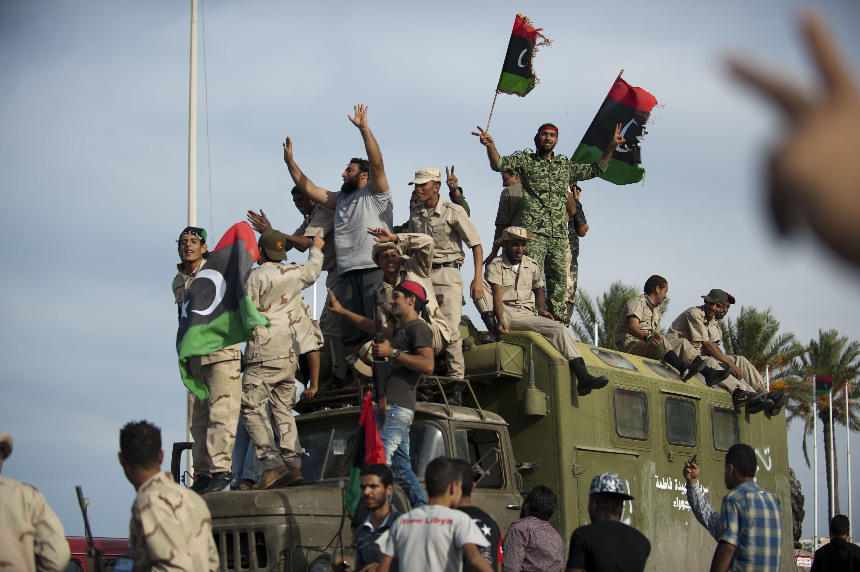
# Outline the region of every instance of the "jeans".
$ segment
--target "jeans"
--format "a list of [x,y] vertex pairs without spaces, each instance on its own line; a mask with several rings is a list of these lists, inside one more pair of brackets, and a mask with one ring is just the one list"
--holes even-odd
[[[413,508],[427,504],[425,496],[411,465],[409,445],[409,434],[415,411],[396,405],[389,405],[386,409],[386,424],[380,431],[380,437],[386,452],[386,462],[392,469],[395,480],[402,488]],[[377,424],[381,425],[381,418],[377,413]]]
[[239,487],[241,480],[250,480],[255,482],[259,482],[259,476],[263,470],[255,455],[252,447],[249,447],[250,443],[250,437],[244,423],[244,421],[241,416],[237,427],[234,449],[234,460],[232,469],[233,475],[233,487]]

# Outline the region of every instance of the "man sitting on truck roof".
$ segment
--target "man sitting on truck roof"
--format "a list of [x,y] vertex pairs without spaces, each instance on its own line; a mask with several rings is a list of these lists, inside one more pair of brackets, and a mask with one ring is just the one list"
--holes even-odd
[[719,345],[722,340],[722,330],[717,321],[719,312],[729,307],[728,293],[720,289],[712,289],[707,295],[703,295],[703,305],[688,308],[674,320],[667,334],[667,338],[680,338],[688,340],[709,366],[718,368],[721,364],[731,371],[731,376],[714,384],[728,391],[736,402],[743,394],[757,393],[765,398],[755,408],[747,406],[747,411],[752,413],[764,410],[771,416],[778,414],[787,401],[789,396],[781,393],[766,391],[763,378],[753,364],[743,356],[727,355],[722,352]]
[[534,331],[541,334],[564,356],[577,380],[577,393],[581,396],[588,395],[592,390],[605,387],[609,381],[606,376],[595,377],[588,372],[581,354],[571,333],[563,324],[555,320],[545,307],[545,298],[539,266],[533,259],[525,255],[526,243],[534,237],[531,232],[521,227],[507,227],[499,240],[503,249],[503,256],[495,258],[486,268],[486,281],[491,285],[493,310],[499,325],[499,332],[504,335],[510,330]]

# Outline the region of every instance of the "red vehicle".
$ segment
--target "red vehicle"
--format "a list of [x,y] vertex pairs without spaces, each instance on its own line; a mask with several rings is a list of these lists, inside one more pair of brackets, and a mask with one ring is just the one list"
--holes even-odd
[[[95,544],[103,553],[107,571],[114,571],[117,563],[117,559],[128,555],[129,551],[129,540],[126,538],[110,538],[96,537],[93,539]],[[71,536],[66,537],[70,547],[71,559],[63,572],[89,572],[86,556],[88,545],[85,537]]]

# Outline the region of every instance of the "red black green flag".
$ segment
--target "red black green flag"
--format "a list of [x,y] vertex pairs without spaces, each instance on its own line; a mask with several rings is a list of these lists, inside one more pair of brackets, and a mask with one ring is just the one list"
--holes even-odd
[[833,380],[832,377],[815,377],[815,391],[816,395],[825,395],[831,392],[833,384]]
[[576,163],[591,163],[599,159],[613,136],[615,127],[619,122],[622,126],[622,134],[627,141],[614,151],[606,172],[600,177],[615,184],[621,185],[639,182],[644,178],[645,170],[641,165],[640,141],[645,132],[645,126],[657,101],[653,95],[643,89],[632,86],[622,79],[618,77],[570,160]]
[[365,464],[386,463],[386,457],[377,426],[370,391],[366,391],[359,423],[359,430],[356,440],[356,448],[348,484],[344,495],[344,499],[350,517],[354,516],[360,497],[360,473]]
[[536,76],[533,69],[533,59],[539,46],[552,44],[541,32],[542,28],[534,28],[528,18],[521,14],[517,14],[497,88],[498,92],[513,94],[524,96],[532,90],[539,81]]
[[255,325],[270,326],[270,321],[257,311],[246,290],[246,281],[252,266],[260,257],[254,230],[245,221],[232,226],[223,236],[207,260],[204,268],[199,271],[189,287],[185,301],[181,307],[177,341],[180,372],[184,383],[201,401],[209,397],[206,385],[188,375],[187,364],[190,357],[207,355],[222,348],[251,339]]

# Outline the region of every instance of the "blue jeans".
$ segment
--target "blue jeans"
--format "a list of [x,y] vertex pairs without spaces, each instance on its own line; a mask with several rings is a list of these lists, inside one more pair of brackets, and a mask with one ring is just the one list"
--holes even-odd
[[232,466],[233,480],[232,486],[238,487],[242,480],[250,480],[255,482],[259,482],[259,476],[263,471],[262,466],[257,459],[254,453],[253,447],[249,447],[250,441],[250,437],[241,415],[237,428],[234,449],[234,461]]
[[[427,504],[425,496],[411,465],[409,443],[409,434],[415,411],[396,405],[389,405],[386,409],[386,424],[380,431],[380,437],[386,452],[386,462],[392,469],[395,480],[402,488],[413,508]],[[377,412],[377,424],[381,425],[381,417]]]

